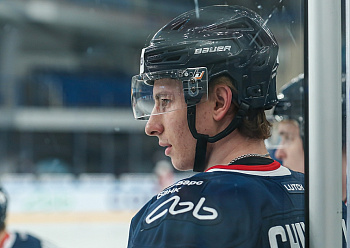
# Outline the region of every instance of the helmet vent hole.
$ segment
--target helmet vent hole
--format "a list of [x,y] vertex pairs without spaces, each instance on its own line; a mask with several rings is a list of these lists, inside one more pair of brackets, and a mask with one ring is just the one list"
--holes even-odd
[[172,56],[174,57],[169,57],[164,60],[166,61],[176,61],[180,60],[181,56]]
[[261,40],[261,36],[260,38],[256,33],[253,37],[253,35],[249,35],[251,40],[250,44],[256,46],[254,47],[260,48],[264,46],[264,42]]
[[185,24],[189,21],[189,19],[185,19],[183,20],[178,20],[180,21],[173,23],[175,24],[172,24],[171,30],[181,30]]
[[257,67],[261,67],[266,65],[267,63],[267,61],[265,60],[261,61],[259,61],[253,66]]
[[244,30],[252,28],[246,23],[244,22],[239,22],[237,23],[232,23],[227,25],[226,28],[226,29],[231,30]]
[[236,20],[233,22],[229,23],[225,23],[217,25],[213,25],[205,27],[205,31],[209,31],[211,32],[215,31],[217,32],[222,31],[220,32],[229,31],[237,31],[250,30],[252,29],[250,25],[248,23],[244,22],[235,22]]
[[168,48],[168,52],[180,52],[182,50],[185,52],[187,48],[187,46],[185,45],[183,46],[177,46],[172,48]]

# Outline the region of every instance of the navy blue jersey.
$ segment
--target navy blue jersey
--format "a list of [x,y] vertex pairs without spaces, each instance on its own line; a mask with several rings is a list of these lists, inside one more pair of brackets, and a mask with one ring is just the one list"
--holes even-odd
[[277,161],[267,160],[270,164],[260,165],[235,165],[215,166],[202,173],[197,174],[189,178],[179,181],[152,198],[132,219],[129,236],[128,248],[165,247],[169,248],[182,247],[196,248],[217,247],[223,248],[228,247],[256,248],[263,247],[292,247],[303,247],[305,233],[304,214],[304,178],[303,174],[291,171],[285,167],[281,166]]
[[15,233],[9,232],[3,245],[4,248],[53,248],[54,246],[48,243],[41,240],[36,237],[26,233],[14,232]]

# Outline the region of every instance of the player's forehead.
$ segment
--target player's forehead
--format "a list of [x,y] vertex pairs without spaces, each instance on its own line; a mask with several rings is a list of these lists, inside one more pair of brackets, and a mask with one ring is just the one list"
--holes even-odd
[[278,133],[281,135],[285,134],[294,135],[299,135],[299,128],[298,123],[292,120],[285,120],[278,123]]
[[175,93],[175,94],[183,91],[181,90],[183,89],[181,81],[175,79],[167,78],[161,78],[163,79],[155,80],[153,89],[153,93],[155,94],[160,92]]

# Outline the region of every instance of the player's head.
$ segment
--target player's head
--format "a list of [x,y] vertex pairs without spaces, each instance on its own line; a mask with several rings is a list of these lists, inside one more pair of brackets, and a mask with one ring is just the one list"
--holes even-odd
[[279,101],[275,107],[273,114],[277,122],[277,133],[274,133],[272,139],[278,138],[275,154],[276,159],[282,160],[283,165],[295,171],[304,172],[304,124],[305,120],[304,111],[305,95],[303,83],[304,83],[304,75],[302,74],[294,78],[287,84],[281,88],[281,92],[278,96]]
[[[277,132],[279,136],[279,142],[276,147],[275,157],[283,162],[283,165],[296,171],[304,172],[304,158],[305,136],[304,128],[305,122],[305,116],[304,112],[305,106],[305,94],[307,94],[304,89],[304,75],[300,73],[300,75],[292,79],[289,83],[282,87],[281,92],[278,96],[279,101],[275,107],[273,114],[277,122]],[[342,121],[343,137],[342,142],[344,148],[345,142],[345,131],[346,123],[345,125],[346,116],[345,107],[346,109],[345,100],[345,74],[342,77]]]
[[[207,142],[213,143],[223,138],[242,125],[242,120],[251,118],[266,109],[272,108],[277,103],[276,90],[276,78],[278,45],[274,37],[265,24],[263,19],[254,12],[244,7],[224,5],[220,6],[210,6],[187,12],[174,19],[158,31],[153,37],[149,45],[142,50],[140,66],[140,74],[133,77],[132,82],[132,102],[135,119],[148,119],[152,116],[156,116],[186,108],[188,127],[192,135],[197,141],[195,166],[194,170],[199,171],[203,170]],[[223,81],[229,81],[230,93],[233,102],[236,107],[234,117],[230,125],[223,131],[217,134],[200,133],[196,121],[201,113],[196,112],[196,105],[208,101],[212,90],[216,87],[211,85]],[[165,105],[172,99],[167,99],[168,95],[163,91],[160,95],[160,88],[177,93],[170,97],[184,100],[171,106]]]
[[0,231],[4,230],[5,226],[5,221],[6,217],[7,207],[8,200],[7,195],[1,187],[0,188]]
[[275,107],[273,114],[278,122],[289,120],[290,122],[294,122],[297,127],[299,128],[299,132],[300,136],[304,139],[304,127],[305,117],[304,113],[305,95],[303,83],[304,83],[304,76],[305,75],[301,74],[296,77],[292,79],[289,83],[285,85],[281,88],[281,92],[278,96],[278,102]]

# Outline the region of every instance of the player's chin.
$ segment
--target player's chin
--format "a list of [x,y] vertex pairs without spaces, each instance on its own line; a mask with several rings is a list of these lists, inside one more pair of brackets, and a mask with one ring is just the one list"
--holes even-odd
[[193,170],[193,167],[194,161],[185,161],[181,159],[177,159],[173,157],[171,157],[171,160],[173,165],[176,170],[183,171]]

